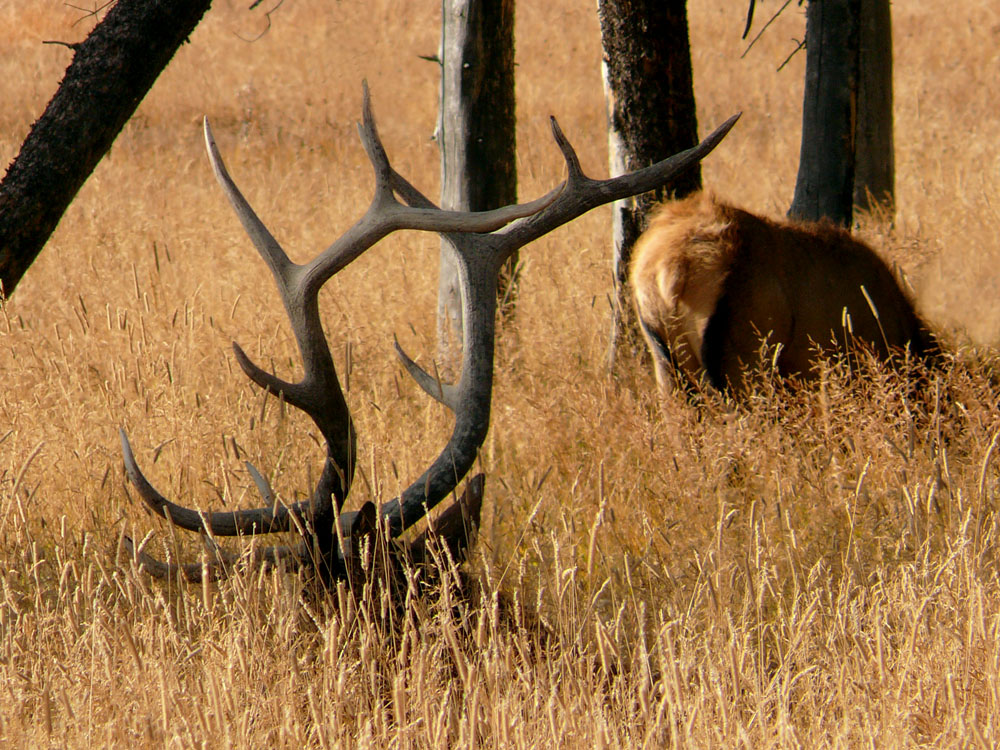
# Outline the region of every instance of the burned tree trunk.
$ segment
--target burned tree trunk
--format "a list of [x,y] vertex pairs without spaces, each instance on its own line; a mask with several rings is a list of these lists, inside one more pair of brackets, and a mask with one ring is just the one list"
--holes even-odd
[[[514,0],[446,0],[443,4],[441,59],[442,72],[439,137],[442,175],[441,202],[443,208],[464,211],[488,210],[517,202],[516,123],[514,85]],[[463,328],[460,280],[455,252],[448,239],[442,239],[438,300],[439,361],[447,370],[459,360]],[[518,258],[516,254],[507,261],[499,281],[500,311],[502,316],[512,308]]]
[[67,207],[181,44],[185,42],[211,4],[211,0],[118,0],[85,41],[73,46],[74,56],[56,93],[32,128],[0,186],[0,282],[6,295],[10,295],[55,228]]
[[802,133],[799,168],[793,201],[788,213],[793,219],[815,221],[824,218],[845,226],[851,223],[855,180],[855,128],[858,112],[857,107],[860,0],[813,0],[808,4],[806,38],[807,54]]
[[864,210],[871,210],[879,206],[890,211],[894,203],[894,149],[893,90],[892,81],[893,61],[890,0],[860,0],[858,102],[857,129],[855,147],[854,204]]
[[[685,0],[599,0],[598,7],[602,33],[604,79],[609,115],[609,147],[612,176],[648,166],[670,154],[692,147],[697,141],[697,126]],[[624,345],[628,351],[640,354],[644,349],[634,314],[627,300],[626,283],[632,246],[645,226],[645,216],[652,204],[669,196],[682,197],[701,187],[700,167],[695,166],[659,190],[615,203],[613,210],[613,240],[614,316],[609,357],[613,372],[617,348]]]

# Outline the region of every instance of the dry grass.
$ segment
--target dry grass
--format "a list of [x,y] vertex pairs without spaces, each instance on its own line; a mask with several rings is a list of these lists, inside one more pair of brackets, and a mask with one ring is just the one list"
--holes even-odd
[[[926,312],[961,348],[962,364],[939,376],[940,402],[879,370],[859,381],[832,364],[822,389],[791,399],[766,383],[745,410],[655,403],[652,374],[639,367],[611,385],[603,369],[609,314],[608,212],[597,210],[528,249],[518,324],[500,343],[493,428],[482,455],[489,504],[471,575],[482,595],[464,604],[454,588],[417,601],[394,623],[345,595],[317,599],[292,576],[240,577],[214,587],[178,589],[148,581],[115,552],[120,533],[156,530],[153,550],[174,542],[128,498],[115,430],[128,426],[140,461],[166,493],[207,508],[253,501],[241,456],[254,461],[289,498],[306,493],[322,455],[307,421],[264,400],[232,366],[231,339],[287,375],[298,370],[292,342],[269,280],[213,182],[199,143],[198,118],[210,115],[233,173],[273,230],[298,259],[318,251],[362,213],[370,194],[370,177],[353,130],[366,76],[394,165],[433,195],[436,190],[435,67],[416,57],[436,51],[436,4],[286,0],[263,39],[246,43],[265,23],[242,2],[219,0],[82,191],[0,319],[0,741],[6,747],[282,747],[995,746],[1000,740],[1000,582],[997,577],[998,406],[994,354],[969,348],[997,343],[997,176],[997,7],[977,0],[895,4],[899,216],[894,228],[866,221],[865,233],[908,271]],[[392,237],[331,282],[322,302],[336,351],[353,347],[349,398],[360,425],[363,473],[352,502],[389,497],[418,473],[446,438],[450,422],[403,377],[390,352],[394,332],[412,353],[432,351],[437,240],[409,233]],[[706,180],[722,195],[757,210],[781,212],[790,200],[796,167],[803,58],[775,73],[803,26],[791,11],[744,60],[740,13],[731,3],[691,3],[699,117],[704,131],[741,109],[742,122],[705,165]],[[561,166],[544,118],[555,113],[594,174],[606,165],[598,33],[593,4],[526,3],[517,11],[521,194],[535,196],[559,180]],[[9,0],[1,10],[0,157],[9,160],[60,78],[70,52],[41,39],[80,39],[92,23],[55,0]]]

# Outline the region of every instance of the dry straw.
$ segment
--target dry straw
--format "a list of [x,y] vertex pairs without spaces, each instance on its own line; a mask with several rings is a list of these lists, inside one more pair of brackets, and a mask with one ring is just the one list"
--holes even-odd
[[[280,374],[294,376],[298,360],[277,296],[215,185],[199,146],[198,121],[210,115],[235,177],[295,259],[324,247],[365,209],[371,180],[353,131],[366,76],[394,166],[432,195],[439,177],[434,132],[437,69],[417,57],[437,50],[437,4],[286,1],[261,39],[262,14],[224,0],[213,8],[86,185],[0,318],[0,738],[3,747],[550,747],[995,746],[1000,740],[1000,597],[996,553],[998,399],[993,356],[970,347],[996,343],[997,64],[993,39],[1000,11],[988,2],[894,4],[899,207],[894,227],[873,217],[862,233],[909,273],[924,311],[959,346],[960,362],[919,385],[860,361],[825,363],[820,387],[798,396],[765,379],[746,408],[656,401],[652,374],[638,364],[614,384],[603,373],[609,313],[608,211],[598,210],[527,249],[517,323],[500,341],[493,425],[480,461],[488,477],[486,513],[474,564],[461,576],[397,609],[376,590],[361,605],[345,589],[321,597],[294,576],[250,574],[194,588],[150,581],[117,551],[126,532],[160,555],[198,559],[197,542],[170,535],[132,500],[125,485],[115,431],[126,424],[143,467],[167,494],[204,509],[249,504],[255,488],[242,463],[250,459],[285,500],[296,500],[312,485],[323,454],[309,423],[247,384],[229,354],[232,339]],[[410,352],[432,352],[437,238],[410,234],[391,238],[346,269],[320,299],[335,351],[351,352],[350,400],[361,438],[356,502],[393,497],[447,438],[448,416],[417,393],[391,357],[394,334]],[[791,196],[798,148],[802,55],[775,72],[802,31],[801,13],[790,9],[742,61],[742,15],[731,3],[689,3],[701,128],[706,130],[742,109],[741,124],[706,162],[705,178],[720,195],[758,211],[781,213]],[[594,174],[606,163],[597,24],[592,3],[523,3],[518,9],[519,168],[522,196],[540,195],[562,177],[545,118],[554,113]],[[42,39],[78,40],[93,23],[64,4],[9,0],[0,9],[1,155],[8,162],[61,76],[71,52]]]

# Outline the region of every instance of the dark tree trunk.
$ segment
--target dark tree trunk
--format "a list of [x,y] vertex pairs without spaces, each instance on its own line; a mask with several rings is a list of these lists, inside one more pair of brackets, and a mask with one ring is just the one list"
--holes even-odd
[[5,294],[10,295],[55,228],[73,198],[181,44],[190,35],[210,5],[212,0],[118,0],[86,40],[74,47],[74,56],[56,93],[32,128],[0,186],[0,278]]
[[[475,212],[496,208],[517,202],[516,127],[514,84],[514,0],[442,0],[442,74],[439,137],[442,171],[442,208]],[[447,240],[442,239],[438,304],[439,360],[446,369],[457,362],[463,329],[461,293],[454,253]],[[500,280],[501,315],[511,310],[516,283],[515,272],[518,258],[516,254],[508,262]]]
[[[697,126],[685,0],[599,0],[598,9],[602,33],[604,81],[608,105],[611,172],[615,175],[647,166],[669,155],[694,146],[697,142]],[[614,315],[609,359],[613,371],[617,349],[623,345],[636,353],[644,351],[634,314],[627,298],[627,275],[632,246],[645,226],[646,215],[653,204],[669,196],[681,197],[701,188],[700,168],[695,168],[682,175],[666,188],[615,204],[613,237]]]
[[861,0],[857,130],[855,148],[854,205],[864,210],[871,210],[879,206],[890,211],[894,203],[894,177],[893,90],[892,83],[893,61],[890,0]]
[[855,179],[855,125],[858,113],[857,104],[859,53],[860,0],[810,0],[807,9],[806,45],[807,49],[802,135],[799,168],[793,201],[788,215],[794,219],[815,221],[824,218],[846,226],[851,224]]

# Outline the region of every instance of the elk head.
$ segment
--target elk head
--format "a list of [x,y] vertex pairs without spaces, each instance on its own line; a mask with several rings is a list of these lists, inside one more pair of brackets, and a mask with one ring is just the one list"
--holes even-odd
[[630,276],[637,313],[655,363],[657,378],[662,391],[677,386],[677,377],[696,382],[703,374],[712,386],[741,395],[747,390],[747,369],[761,364],[762,341],[777,349],[773,361],[779,374],[808,380],[816,375],[812,365],[819,353],[860,344],[887,361],[899,349],[932,360],[938,353],[937,343],[888,266],[872,249],[833,224],[772,221],[725,204],[703,191],[681,200],[659,205],[634,248]]
[[[226,171],[206,119],[204,136],[214,173],[252,242],[274,276],[303,360],[304,376],[299,382],[285,381],[255,365],[235,343],[235,358],[251,381],[309,415],[326,441],[327,455],[318,483],[309,500],[289,505],[282,504],[259,473],[248,463],[248,468],[266,504],[256,509],[205,513],[177,505],[161,495],[140,471],[123,430],[121,440],[127,476],[148,507],[179,527],[216,536],[252,535],[295,530],[302,538],[296,547],[268,547],[257,554],[256,562],[315,567],[326,581],[347,577],[360,539],[380,524],[395,538],[451,494],[473,465],[489,428],[498,273],[509,256],[521,247],[599,205],[659,187],[709,153],[736,122],[737,114],[696,147],[634,173],[607,180],[593,180],[583,174],[574,150],[552,118],[552,132],[569,170],[565,182],[534,202],[483,212],[458,212],[439,209],[392,168],[377,132],[366,85],[359,134],[375,173],[375,195],[365,215],[311,262],[301,265],[292,262],[255,213]],[[447,238],[458,258],[465,324],[460,374],[456,383],[444,383],[427,373],[396,346],[402,364],[426,393],[453,412],[455,421],[451,438],[431,465],[398,497],[375,509],[372,502],[353,512],[343,510],[354,477],[356,435],[321,322],[317,298],[324,283],[384,237],[401,229],[434,231]],[[469,542],[463,526],[477,521],[484,487],[481,474],[470,482],[462,498],[449,507],[438,522],[439,532],[454,550]],[[167,565],[140,552],[137,558],[152,574],[166,576],[181,572],[190,580],[199,580],[205,571],[215,576],[231,562],[219,553],[208,564]],[[419,558],[424,539],[417,539],[409,550]]]

